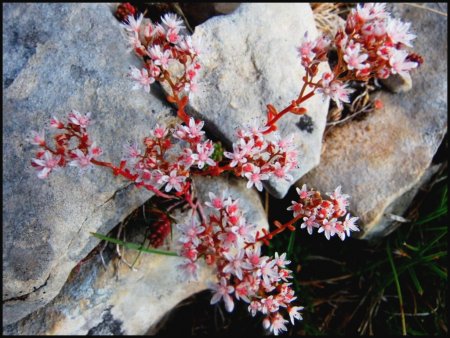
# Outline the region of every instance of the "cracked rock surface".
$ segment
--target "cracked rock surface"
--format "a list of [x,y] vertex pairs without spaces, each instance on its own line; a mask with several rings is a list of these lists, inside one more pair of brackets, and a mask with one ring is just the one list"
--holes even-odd
[[[78,272],[74,269],[60,293],[50,303],[19,321],[3,328],[3,334],[12,335],[143,335],[163,316],[180,302],[194,294],[208,288],[208,284],[216,282],[215,272],[200,259],[199,281],[187,282],[181,277],[177,265],[182,262],[182,258],[162,255],[142,253],[136,265],[137,271],[133,271],[123,263],[119,263],[117,257],[112,259],[114,248],[112,246],[102,253],[107,263],[106,270],[102,265],[100,256],[96,255],[81,266]],[[217,195],[226,190],[233,199],[239,198],[239,205],[248,221],[262,228],[269,228],[259,195],[254,189],[247,189],[244,181],[235,179],[197,177],[194,181],[200,201],[209,201],[208,192],[213,192]],[[129,227],[125,227],[127,242],[143,243],[145,230],[131,223]],[[173,216],[181,223],[189,221],[191,211],[177,211]],[[174,238],[169,247],[160,248],[176,251],[179,232],[174,229],[173,234]],[[130,263],[134,261],[138,251],[124,250],[124,257]],[[209,214],[208,207],[204,213]]]
[[89,235],[90,231],[106,233],[139,205],[152,196],[149,191],[133,189],[124,179],[114,177],[107,169],[99,168],[80,176],[76,169],[70,167],[60,172],[53,172],[46,181],[40,181],[30,163],[37,149],[25,140],[32,130],[38,131],[47,126],[52,116],[63,119],[73,108],[83,113],[92,112],[94,123],[90,128],[92,140],[104,149],[101,159],[118,164],[123,153],[122,147],[127,141],[140,140],[156,122],[164,122],[170,111],[158,97],[138,91],[131,91],[132,83],[125,77],[130,64],[138,65],[139,61],[127,49],[126,39],[121,35],[122,29],[112,13],[112,6],[107,4],[30,4],[11,3],[3,5],[3,225],[3,320],[5,325],[15,322],[49,302],[58,294],[73,267],[94,248],[98,240]]

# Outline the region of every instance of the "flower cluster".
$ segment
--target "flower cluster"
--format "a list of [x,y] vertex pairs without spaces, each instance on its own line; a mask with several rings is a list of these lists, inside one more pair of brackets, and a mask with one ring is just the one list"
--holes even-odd
[[210,285],[213,292],[211,304],[216,303],[223,299],[227,311],[231,312],[234,308],[234,300],[241,300],[249,304],[248,311],[254,316],[258,313],[264,315],[263,326],[276,335],[280,332],[287,329],[285,324],[288,322],[282,315],[280,310],[285,309],[293,325],[295,319],[302,319],[299,311],[304,308],[290,304],[297,298],[288,281],[291,277],[291,271],[287,269],[288,261],[285,253],[271,257],[261,255],[261,247],[256,243],[259,233],[256,225],[248,223],[237,201],[224,194],[217,196],[210,191],[210,201],[205,203],[211,210],[207,221],[201,224],[193,216],[187,224],[177,224],[177,228],[181,233],[179,240],[181,245],[180,254],[185,259],[180,268],[186,280],[196,279],[198,267],[196,263],[200,257],[204,257],[207,263],[215,266],[218,280],[218,284]]
[[125,155],[123,160],[126,164],[128,170],[135,178],[136,185],[147,187],[164,186],[165,193],[175,190],[177,195],[183,195],[189,187],[189,178],[194,168],[198,170],[204,169],[208,166],[216,166],[217,164],[212,158],[214,150],[214,145],[212,141],[205,138],[203,128],[204,122],[199,122],[191,118],[188,125],[177,124],[172,128],[162,125],[157,124],[151,132],[150,136],[144,138],[142,151],[137,144],[124,145]]
[[237,135],[238,139],[233,145],[233,152],[224,152],[224,156],[231,160],[229,166],[234,169],[236,175],[248,178],[247,188],[251,188],[254,184],[258,191],[262,191],[262,181],[267,180],[272,176],[290,181],[294,178],[288,173],[297,166],[297,155],[292,138],[281,139],[278,135],[274,136],[272,140],[267,138],[263,133],[268,128],[254,128],[242,129],[238,130]]
[[90,140],[86,130],[87,126],[91,124],[90,113],[84,115],[75,110],[68,114],[68,121],[64,123],[53,117],[50,122],[50,127],[59,131],[53,137],[55,145],[54,149],[50,148],[45,139],[45,132],[38,133],[34,131],[32,137],[28,140],[33,144],[39,146],[40,149],[32,160],[31,165],[37,169],[39,178],[44,179],[54,170],[58,170],[66,165],[78,167],[83,172],[92,168],[92,161],[102,154],[102,149]]
[[[300,228],[306,228],[308,233],[312,235],[314,227],[318,229],[318,234],[323,232],[327,240],[336,235],[342,240],[350,236],[351,231],[360,231],[355,223],[359,217],[351,217],[347,210],[349,195],[341,193],[341,186],[337,187],[334,192],[326,194],[331,198],[328,200],[324,200],[318,191],[311,190],[307,191],[307,186],[303,184],[302,188],[295,188],[299,196],[299,201],[292,201],[292,205],[286,209],[293,212],[294,218],[299,218],[302,222]],[[345,215],[346,217],[342,220]]]
[[410,23],[405,23],[398,19],[392,18],[385,8],[386,4],[380,3],[366,3],[355,7],[348,16],[344,28],[339,29],[334,38],[330,40],[322,36],[312,41],[308,40],[306,35],[298,50],[301,58],[301,62],[311,79],[317,74],[319,62],[327,61],[328,52],[333,48],[337,51],[338,61],[332,72],[325,72],[318,83],[308,83],[312,86],[315,86],[318,91],[334,100],[338,106],[342,108],[342,102],[349,102],[349,96],[354,90],[347,87],[346,82],[353,80],[360,81],[367,81],[372,78],[386,79],[393,74],[405,75],[423,62],[422,58],[416,54],[407,52],[405,47],[412,47],[411,42],[416,36],[409,32]]
[[[188,94],[196,89],[197,86],[195,80],[197,73],[200,68],[198,61],[199,50],[193,43],[190,37],[180,34],[184,28],[183,21],[176,15],[171,13],[165,14],[162,18],[160,23],[155,24],[148,19],[144,19],[143,14],[137,14],[129,15],[123,21],[122,25],[127,32],[130,45],[136,54],[143,59],[144,69],[139,69],[133,66],[131,67],[130,76],[136,82],[133,89],[144,88],[145,92],[150,92],[150,85],[156,81],[162,82],[167,80],[171,85],[173,91],[176,95],[181,92]],[[173,74],[169,73],[169,67],[173,62],[181,65],[183,69],[182,73],[178,78],[173,78]],[[121,9],[121,13],[125,10]]]
[[[216,176],[226,170],[232,171],[235,175],[248,178],[247,188],[251,188],[253,184],[258,190],[262,191],[262,181],[268,179],[273,176],[292,181],[292,177],[289,173],[296,165],[297,152],[294,150],[292,140],[274,136],[272,140],[262,134],[262,129],[255,128],[238,131],[238,141],[233,144],[233,152],[224,152],[224,156],[228,158],[230,162],[221,167],[213,158],[215,149],[213,141],[206,139],[203,129],[204,123],[190,118],[188,124],[177,124],[172,128],[158,124],[154,127],[149,136],[144,138],[141,147],[136,143],[124,145],[125,154],[118,168],[109,163],[97,161],[97,157],[102,154],[102,150],[90,141],[87,128],[91,122],[90,113],[83,115],[75,110],[68,115],[68,123],[64,124],[54,117],[50,123],[51,127],[64,131],[54,136],[56,146],[55,150],[50,149],[45,141],[45,134],[35,132],[30,142],[42,148],[37,154],[37,158],[32,160],[32,165],[39,170],[38,174],[39,178],[46,178],[51,171],[63,167],[67,164],[80,168],[82,172],[90,168],[95,164],[113,168],[115,175],[119,174],[135,182],[137,187],[144,187],[155,192],[156,187],[164,187],[165,193],[173,191],[180,197],[189,187],[189,178],[192,173],[201,173]],[[69,148],[71,138],[77,138],[78,144],[73,148]]]

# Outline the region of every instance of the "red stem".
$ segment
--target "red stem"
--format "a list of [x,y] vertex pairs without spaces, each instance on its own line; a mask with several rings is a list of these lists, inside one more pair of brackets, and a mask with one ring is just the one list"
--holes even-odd
[[305,215],[301,214],[300,214],[288,222],[280,226],[280,227],[273,231],[260,238],[259,237],[255,243],[247,243],[245,247],[246,248],[247,248],[254,245],[255,244],[260,241],[265,241],[270,240],[276,235],[282,232],[288,228],[289,228],[293,231],[295,231],[295,228],[292,230],[293,226],[291,226]]

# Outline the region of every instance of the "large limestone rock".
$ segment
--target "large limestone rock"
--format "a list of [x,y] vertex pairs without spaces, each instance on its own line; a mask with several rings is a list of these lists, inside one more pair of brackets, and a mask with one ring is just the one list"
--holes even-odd
[[[310,38],[316,38],[317,33],[312,12],[309,4],[303,3],[243,3],[231,14],[213,18],[196,27],[192,38],[199,43],[203,52],[201,59],[202,67],[198,82],[198,91],[191,99],[189,109],[192,114],[206,121],[205,125],[211,133],[217,135],[229,146],[236,138],[236,130],[247,125],[263,125],[266,121],[266,105],[270,103],[280,110],[287,106],[299,93],[304,73],[296,50],[307,30]],[[299,168],[292,173],[295,181],[319,163],[322,137],[325,125],[329,102],[319,94],[304,103],[309,115],[301,117],[292,115],[283,117],[278,123],[280,133],[284,137],[293,134],[299,153]],[[265,184],[270,193],[279,198],[285,197],[291,183],[276,178]],[[329,65],[324,65],[319,74],[326,69]]]
[[[447,130],[447,61],[447,22],[447,18],[432,12],[400,4],[394,6],[394,15],[405,21],[412,22],[411,26],[417,37],[414,41],[414,50],[425,58],[425,63],[417,70],[411,73],[414,85],[411,91],[397,95],[385,92],[380,97],[386,108],[372,113],[365,119],[334,127],[326,137],[320,165],[300,180],[299,185],[305,183],[324,192],[334,190],[335,186],[342,185],[343,192],[351,195],[350,205],[351,211],[361,218],[359,224],[363,226],[362,238],[369,239],[388,234],[393,221],[389,214],[404,212],[420,183],[425,181],[430,172],[429,166]],[[427,4],[437,9],[439,5]]]
[[104,149],[103,159],[119,164],[122,153],[122,145],[129,140],[141,140],[158,121],[164,120],[168,114],[167,109],[156,96],[137,91],[131,91],[132,83],[125,77],[130,63],[138,64],[138,60],[127,51],[126,39],[121,36],[122,29],[112,14],[112,7],[107,4],[10,4],[3,4],[3,241],[3,322],[8,324],[18,320],[47,303],[57,295],[74,265],[93,249],[98,240],[89,235],[90,231],[107,232],[139,205],[152,196],[148,191],[134,189],[122,178],[114,178],[110,171],[98,168],[82,176],[73,168],[52,174],[47,181],[40,181],[30,164],[31,158],[35,156],[35,147],[24,140],[31,130],[41,130],[53,115],[63,118],[72,108],[84,112],[91,111],[96,122],[91,129],[92,138]]
[[[197,292],[207,289],[209,283],[216,282],[214,270],[202,262],[198,282],[187,282],[182,279],[177,268],[182,258],[142,253],[136,265],[137,271],[133,271],[124,264],[118,264],[117,258],[110,260],[113,250],[104,250],[103,255],[108,263],[105,271],[99,254],[83,265],[78,272],[74,271],[56,298],[44,307],[38,310],[16,323],[4,327],[3,334],[26,335],[97,335],[101,334],[128,335],[142,335],[179,302]],[[246,189],[244,180],[216,178],[212,179],[199,177],[194,180],[199,198],[204,201],[209,201],[208,191],[219,194],[226,189],[233,198],[240,198],[240,205],[248,220],[262,228],[268,228],[266,217],[257,191]],[[144,228],[126,227],[127,241],[138,243],[143,242]],[[180,223],[187,220],[191,214],[189,210],[184,212],[177,212],[174,216]],[[137,251],[125,250],[124,257],[129,263],[134,261]],[[174,242],[179,235],[174,229]],[[173,241],[168,249],[175,250]]]

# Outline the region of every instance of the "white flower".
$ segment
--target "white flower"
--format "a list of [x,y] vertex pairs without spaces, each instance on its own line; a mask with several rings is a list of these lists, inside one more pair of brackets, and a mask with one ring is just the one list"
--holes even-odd
[[232,312],[234,308],[234,304],[233,300],[229,294],[233,293],[234,289],[234,287],[230,285],[227,284],[227,281],[225,277],[221,277],[220,282],[217,284],[213,284],[212,288],[215,292],[210,302],[210,304],[214,304],[221,300],[223,298],[225,305],[226,309],[228,312]]
[[183,21],[182,19],[175,14],[171,13],[166,13],[161,19],[162,23],[164,24],[167,29],[172,29],[176,31],[177,33],[180,29],[184,28]]
[[178,190],[176,191],[181,191],[182,189],[181,183],[182,183],[186,180],[186,176],[177,176],[177,172],[175,169],[170,172],[169,176],[166,176],[162,179],[167,182],[166,186],[165,187],[165,191],[168,192],[173,189]]
[[294,325],[294,319],[301,320],[303,319],[300,313],[298,312],[304,309],[304,307],[301,307],[295,306],[290,308],[289,308],[288,312],[289,314],[291,323]]
[[361,46],[359,43],[354,44],[356,45],[351,45],[346,48],[343,58],[347,64],[347,68],[350,70],[356,69],[359,70],[369,67],[371,65],[365,64],[362,63],[367,60],[368,56],[368,54],[360,54],[360,50]]
[[250,189],[254,184],[258,191],[262,191],[263,188],[261,180],[268,180],[269,176],[266,174],[261,174],[260,172],[260,168],[256,166],[253,166],[253,168],[252,172],[249,172],[245,173],[245,177],[249,180],[247,184],[247,188]]
[[149,93],[150,91],[150,86],[155,80],[154,78],[150,76],[148,72],[145,68],[141,70],[133,66],[130,66],[130,72],[129,74],[133,80],[137,81],[136,82],[132,89],[133,91],[142,87],[143,88],[145,92]]
[[42,179],[47,178],[49,173],[57,168],[59,168],[58,166],[59,160],[60,162],[61,156],[59,155],[55,156],[49,151],[45,151],[43,155],[44,156],[37,159],[32,159],[32,163],[38,170],[38,178]]
[[405,23],[398,19],[389,18],[388,23],[387,21],[386,31],[391,40],[394,44],[401,43],[409,47],[413,47],[410,41],[416,38],[416,35],[409,33],[408,31],[412,23]]
[[129,15],[126,23],[122,23],[121,26],[130,32],[137,33],[139,32],[141,23],[143,18],[143,14],[141,13],[137,19],[132,15]]
[[347,214],[345,219],[343,223],[344,230],[346,233],[348,238],[349,236],[350,238],[350,231],[360,231],[360,229],[356,226],[355,222],[359,219],[358,217],[354,217],[350,218],[350,214]]
[[74,156],[74,160],[70,161],[69,164],[71,166],[75,166],[81,169],[81,171],[84,171],[92,167],[92,163],[91,162],[92,156],[90,153],[86,154],[83,153],[80,149],[76,149],[76,150],[72,152]]
[[407,61],[408,52],[407,52],[403,50],[398,50],[394,48],[393,47],[390,51],[389,63],[391,67],[391,70],[392,74],[397,74],[404,76],[412,69],[417,67],[419,63],[415,62]]

